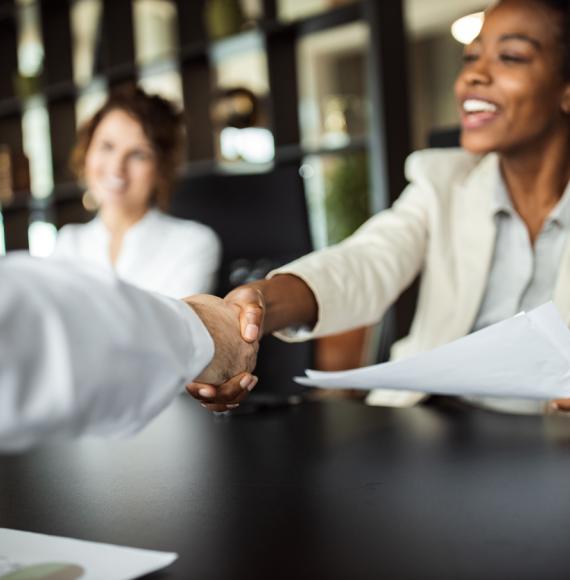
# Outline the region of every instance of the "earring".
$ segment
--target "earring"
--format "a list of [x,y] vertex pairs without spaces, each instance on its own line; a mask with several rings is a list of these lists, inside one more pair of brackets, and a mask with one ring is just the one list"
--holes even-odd
[[90,191],[86,190],[82,197],[82,203],[84,207],[87,211],[94,212],[98,210],[99,206],[98,202]]

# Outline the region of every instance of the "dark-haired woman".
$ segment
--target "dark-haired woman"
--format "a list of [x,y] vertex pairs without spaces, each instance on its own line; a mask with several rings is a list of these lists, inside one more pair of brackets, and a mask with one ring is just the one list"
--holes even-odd
[[176,298],[213,291],[220,258],[220,243],[215,233],[206,226],[192,221],[178,219],[161,212],[168,204],[182,145],[181,119],[172,104],[158,96],[149,96],[141,90],[132,88],[112,94],[104,105],[80,130],[72,161],[75,171],[87,186],[88,194],[98,207],[97,217],[86,225],[67,225],[59,232],[54,257],[93,263],[115,271],[119,277],[137,286]]
[[[502,0],[487,11],[479,37],[465,49],[464,65],[455,86],[462,126],[461,149],[423,151],[411,155],[405,168],[410,184],[392,208],[378,214],[343,244],[307,256],[273,273],[270,279],[235,291],[226,298],[241,306],[251,324],[260,323],[264,312],[263,333],[286,329],[280,336],[291,341],[311,338],[377,322],[418,273],[422,273],[419,299],[410,335],[393,346],[392,360],[425,351],[553,299],[566,322],[570,322],[570,18],[567,0]],[[538,403],[523,400],[469,399],[480,405],[507,412],[534,413],[555,409],[570,410],[570,400]],[[369,403],[407,406],[422,400],[423,394],[376,391],[369,394]],[[193,385],[189,388],[194,395],[218,409],[231,399],[232,382],[220,390],[205,390]]]

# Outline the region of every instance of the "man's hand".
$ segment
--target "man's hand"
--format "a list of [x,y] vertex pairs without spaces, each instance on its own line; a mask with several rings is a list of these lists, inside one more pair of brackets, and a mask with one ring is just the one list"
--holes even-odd
[[[257,378],[247,373],[243,373],[231,378],[216,388],[212,382],[200,377],[194,383],[187,385],[187,391],[211,411],[223,411],[237,407],[239,403],[257,384]],[[265,311],[265,303],[262,292],[253,286],[243,286],[234,290],[227,295],[223,301],[239,319],[239,324],[243,340],[256,345],[263,333],[263,322]]]
[[245,319],[248,313],[244,312],[244,320],[242,321],[239,308],[217,297],[206,295],[196,295],[184,299],[186,303],[194,309],[208,330],[214,341],[215,347],[214,357],[211,362],[196,380],[201,383],[206,383],[210,385],[220,385],[239,374],[252,371],[255,366],[258,348],[258,343],[256,338],[245,340],[241,337],[241,327],[253,337],[253,328],[248,328],[249,322]]

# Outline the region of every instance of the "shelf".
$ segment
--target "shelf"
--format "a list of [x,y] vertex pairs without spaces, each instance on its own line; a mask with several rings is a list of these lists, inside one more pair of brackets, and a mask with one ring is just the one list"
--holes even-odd
[[202,59],[206,57],[208,53],[208,47],[207,43],[203,42],[195,42],[181,47],[179,51],[179,59],[181,63],[185,63],[194,60],[198,59]]
[[332,28],[352,23],[363,18],[363,7],[361,2],[355,2],[355,3],[340,7],[302,19],[294,21],[288,23],[274,22],[265,23],[261,26],[268,35],[283,34],[289,32],[293,32],[295,36],[301,37],[323,31]]
[[278,147],[276,151],[276,158],[277,162],[282,163],[301,161],[306,156],[344,155],[354,152],[366,150],[369,145],[368,137],[355,137],[348,144],[337,147],[330,147],[326,146],[314,147],[305,147],[298,145],[289,145]]
[[17,97],[12,97],[8,99],[4,99],[0,100],[0,119],[5,118],[14,117],[22,114],[23,109],[21,100]]
[[77,96],[78,90],[73,81],[66,81],[44,87],[43,88],[39,95],[45,96],[47,102],[55,102],[63,100],[75,99]]

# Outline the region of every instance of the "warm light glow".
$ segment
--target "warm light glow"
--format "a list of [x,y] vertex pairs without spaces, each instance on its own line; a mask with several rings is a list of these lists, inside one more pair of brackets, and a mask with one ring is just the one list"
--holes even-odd
[[46,257],[52,254],[55,244],[57,234],[57,230],[54,224],[42,221],[35,221],[30,224],[28,231],[29,251],[32,256],[39,257]]
[[0,211],[0,256],[1,256],[6,254],[5,241],[5,236],[3,220],[2,214]]
[[275,153],[273,137],[272,133],[266,129],[257,127],[251,127],[242,129],[238,129],[233,127],[226,127],[221,131],[220,138],[220,142],[222,157],[226,160],[232,161],[241,160],[252,163],[266,163],[271,162],[274,158]]
[[478,12],[476,13],[470,14],[456,20],[451,27],[451,34],[456,40],[463,44],[469,44],[476,38],[480,31],[483,23],[484,16],[484,12]]

